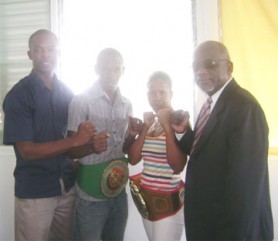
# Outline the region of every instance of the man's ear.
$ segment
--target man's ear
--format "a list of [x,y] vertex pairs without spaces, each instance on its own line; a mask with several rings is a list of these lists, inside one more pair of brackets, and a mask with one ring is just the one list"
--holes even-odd
[[228,72],[231,76],[233,72],[233,64],[230,60],[228,63]]
[[28,49],[27,54],[30,60],[32,60],[31,51],[29,50]]

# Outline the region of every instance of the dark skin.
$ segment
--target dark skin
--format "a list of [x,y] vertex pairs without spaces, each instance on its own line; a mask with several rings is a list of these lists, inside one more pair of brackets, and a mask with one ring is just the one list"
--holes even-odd
[[[106,54],[101,56],[100,57],[96,65],[95,70],[99,77],[99,80],[104,91],[107,95],[111,103],[113,103],[115,99],[115,92],[117,89],[119,80],[123,73],[124,69],[122,60],[119,56],[110,54]],[[68,153],[71,158],[80,158],[94,153],[98,154],[106,150],[107,150],[109,134],[107,131],[103,132],[95,133],[90,142],[80,147],[71,149]],[[77,133],[73,131],[68,131],[68,137],[74,137]]]
[[[193,65],[198,67],[193,68],[195,81],[199,88],[207,94],[211,96],[223,87],[230,78],[231,80],[233,69],[233,64],[230,60],[230,58],[226,48],[222,44],[218,42],[212,41],[207,41],[202,44],[198,46],[194,53],[193,61]],[[172,125],[173,129],[178,133],[184,133],[190,123],[185,120],[179,125]],[[206,67],[204,63],[207,60],[216,60],[216,64],[210,68]]]
[[117,91],[119,81],[121,77],[124,73],[125,67],[124,67],[122,58],[120,56],[112,54],[103,54],[98,60],[98,62],[95,68],[95,70],[99,77],[99,80],[103,89],[109,98],[110,102],[113,103],[114,101],[115,95],[116,89]]
[[141,120],[137,118],[129,117],[129,135],[125,142],[123,146],[123,151],[126,155],[127,154],[130,147],[135,140],[136,136],[143,130],[144,124]]
[[[96,73],[98,74],[100,83],[104,91],[107,95],[111,103],[114,103],[116,90],[117,90],[119,81],[121,76],[123,75],[124,71],[123,61],[121,57],[115,54],[111,54],[107,53],[108,54],[101,55],[99,58],[95,68]],[[71,149],[68,153],[71,158],[80,158],[94,153],[98,154],[102,152],[107,150],[109,134],[106,130],[105,132],[94,133],[93,137],[92,137],[90,142],[80,147]],[[130,143],[134,140],[134,136],[138,133],[135,129],[134,124],[132,128],[130,125],[130,135],[127,139],[122,150],[126,152],[129,147]],[[72,131],[68,131],[68,137],[74,137],[77,133]]]
[[148,130],[152,125],[156,117],[157,117],[162,126],[166,136],[166,147],[167,159],[169,164],[175,173],[178,173],[182,171],[186,163],[187,158],[182,152],[177,145],[175,139],[175,134],[173,129],[170,123],[171,114],[173,111],[171,104],[172,92],[169,87],[165,82],[158,79],[159,80],[154,81],[149,85],[148,94],[148,99],[151,106],[156,114],[152,112],[144,112],[144,125],[142,130],[135,142],[131,146],[128,153],[129,158],[129,162],[133,165],[137,164],[142,158],[141,152],[143,147],[144,142],[147,135],[158,135],[162,133],[152,133]]
[[[233,70],[233,65],[231,61],[227,51],[224,46],[217,42],[211,41],[207,41],[202,44],[195,50],[193,63],[198,64],[200,68],[194,69],[194,75],[196,84],[200,87],[200,89],[207,93],[207,94],[211,96],[224,86],[227,81],[231,78]],[[217,64],[211,69],[205,67],[202,63],[209,59],[216,60]]]
[[[31,141],[21,141],[16,143],[16,147],[17,147],[22,157],[27,160],[39,160],[54,157],[61,154],[65,153],[72,148],[87,143],[92,137],[95,132],[95,126],[90,122],[85,122],[79,125],[78,134],[74,137],[43,143],[38,143]],[[57,61],[58,49],[58,45],[56,36],[49,32],[43,32],[31,38],[30,45],[30,50],[28,51],[28,55],[33,64],[33,71],[46,86],[51,91],[53,87],[53,83],[54,71]]]
[[[98,154],[106,150],[107,150],[108,141],[109,135],[107,131],[97,133],[96,131],[95,133],[92,137],[90,141],[84,145],[73,148],[69,151],[68,150],[68,155],[72,158],[81,158],[88,155],[95,153]],[[72,131],[68,131],[68,137],[73,137],[77,135],[77,133]]]

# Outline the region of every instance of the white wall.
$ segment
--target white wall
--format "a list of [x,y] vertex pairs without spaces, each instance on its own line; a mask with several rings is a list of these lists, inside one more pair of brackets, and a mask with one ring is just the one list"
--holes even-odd
[[272,205],[272,210],[274,221],[274,240],[278,240],[278,157],[277,155],[275,156],[269,156],[269,166],[270,184],[271,199]]
[[14,239],[13,229],[14,225],[14,183],[13,172],[15,165],[15,158],[12,147],[0,146],[0,161],[1,165],[0,176],[0,240],[7,241],[15,240]]
[[[194,9],[193,14],[195,14],[194,30],[195,32],[195,44],[197,45],[205,41],[209,40],[213,40],[220,41],[221,38],[219,16],[219,0],[194,0]],[[197,116],[206,97],[204,93],[199,89],[195,83],[194,86],[194,105],[193,110],[194,114],[193,119],[195,121]]]

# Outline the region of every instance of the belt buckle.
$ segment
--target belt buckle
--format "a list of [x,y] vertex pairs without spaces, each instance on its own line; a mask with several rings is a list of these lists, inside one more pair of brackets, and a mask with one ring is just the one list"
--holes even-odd
[[143,218],[147,219],[149,218],[149,214],[145,200],[140,192],[140,189],[136,183],[132,180],[130,180],[130,188],[132,196],[132,197],[137,208],[139,212]]
[[127,164],[123,161],[119,160],[114,160],[116,161],[113,161],[104,169],[101,180],[101,189],[103,194],[107,197],[115,197],[121,193],[121,192],[124,188],[128,180],[128,168]]

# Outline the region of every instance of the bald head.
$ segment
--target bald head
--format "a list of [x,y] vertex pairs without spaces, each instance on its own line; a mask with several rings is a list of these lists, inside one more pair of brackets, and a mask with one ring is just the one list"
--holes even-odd
[[104,49],[98,54],[97,59],[97,65],[100,64],[104,61],[106,61],[107,58],[114,57],[119,58],[122,62],[123,65],[123,58],[120,52],[117,50],[113,48],[106,48]]
[[54,73],[57,62],[58,54],[59,53],[58,46],[58,40],[55,34],[48,30],[42,29],[40,29],[32,34],[29,39],[29,48],[28,53],[27,51],[30,60],[32,60],[33,64],[33,71],[42,76],[42,75],[46,75],[52,77]]
[[196,48],[194,52],[194,56],[193,69],[196,83],[201,89],[209,95],[212,95],[225,85],[226,82],[231,78],[233,69],[233,65],[230,59],[229,53],[226,47],[222,43],[215,41],[207,41],[202,43]]
[[111,48],[106,48],[100,52],[97,58],[97,62],[95,68],[96,73],[99,75],[99,80],[104,90],[108,95],[115,92],[118,87],[118,83],[121,76],[123,75],[124,71],[123,58],[119,51],[115,49]]
[[32,34],[29,38],[29,43],[28,41],[29,49],[31,49],[34,44],[35,39],[39,38],[40,37],[48,37],[48,38],[50,37],[56,41],[58,44],[58,39],[56,35],[50,31],[45,29],[42,29],[38,30]]
[[206,41],[197,46],[196,50],[195,48],[194,56],[198,55],[200,53],[206,53],[212,58],[213,56],[213,59],[225,59],[230,61],[230,58],[229,53],[225,45],[219,42],[215,41]]

